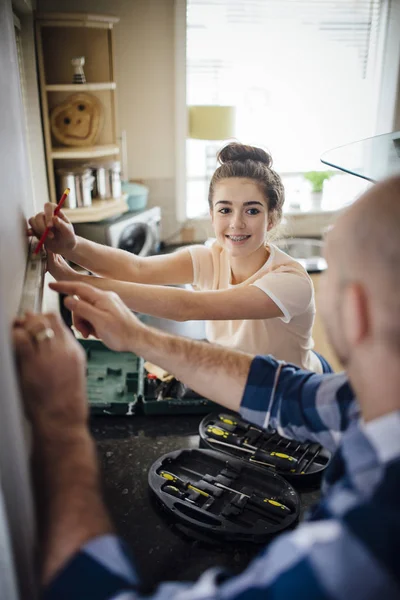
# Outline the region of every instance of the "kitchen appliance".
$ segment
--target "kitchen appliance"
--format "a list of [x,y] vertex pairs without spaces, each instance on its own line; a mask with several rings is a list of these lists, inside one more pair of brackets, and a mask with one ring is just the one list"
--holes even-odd
[[99,243],[128,251],[139,256],[148,256],[159,252],[160,242],[161,212],[160,207],[154,207],[144,211],[134,212],[128,212],[121,216],[109,218],[98,222],[73,224],[76,234],[88,239]]

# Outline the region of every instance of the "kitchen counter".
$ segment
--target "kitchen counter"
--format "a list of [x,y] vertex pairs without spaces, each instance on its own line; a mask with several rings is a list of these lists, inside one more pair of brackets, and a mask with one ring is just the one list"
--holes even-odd
[[[171,416],[96,417],[91,420],[91,430],[96,442],[103,475],[104,496],[118,532],[131,546],[145,591],[150,591],[162,580],[195,580],[207,568],[218,566],[224,567],[234,572],[241,572],[261,548],[255,545],[247,546],[229,543],[212,545],[186,538],[164,516],[149,495],[147,473],[153,462],[165,453],[182,448],[194,448],[199,446],[198,426],[203,416],[183,415]],[[204,336],[204,325],[198,322],[177,323],[160,319],[147,318],[150,324],[183,335],[200,339]],[[318,500],[319,490],[313,490],[301,492],[303,514],[305,509]]]

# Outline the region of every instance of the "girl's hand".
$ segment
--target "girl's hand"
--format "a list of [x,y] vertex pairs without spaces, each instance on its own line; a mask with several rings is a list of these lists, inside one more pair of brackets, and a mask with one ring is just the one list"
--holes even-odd
[[51,228],[45,242],[46,249],[58,254],[63,254],[74,249],[76,245],[76,236],[72,225],[61,209],[57,216],[54,216],[54,211],[57,206],[53,203],[46,203],[44,207],[44,212],[39,213],[28,220],[31,228],[28,232],[28,235],[35,235],[39,240],[48,225]]
[[47,269],[50,274],[58,281],[72,281],[76,279],[77,275],[76,271],[70,267],[62,256],[58,254],[55,254],[49,250],[47,252]]
[[87,284],[76,282],[57,282],[49,284],[52,289],[67,296],[64,301],[65,306],[73,312],[74,325],[81,333],[85,337],[93,335],[100,339],[111,349],[117,351],[130,351],[130,341],[133,336],[141,334],[146,328],[131,312],[116,293],[99,290]]

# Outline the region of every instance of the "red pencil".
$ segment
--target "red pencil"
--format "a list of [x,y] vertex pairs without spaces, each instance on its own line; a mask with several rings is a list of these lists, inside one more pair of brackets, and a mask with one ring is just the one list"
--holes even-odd
[[[54,211],[54,215],[53,216],[57,215],[61,209],[66,199],[70,192],[70,188],[66,188],[61,198]],[[38,253],[42,247],[47,237],[50,230],[50,227],[46,227],[46,228],[38,243],[38,244],[34,252],[34,255],[38,254]]]

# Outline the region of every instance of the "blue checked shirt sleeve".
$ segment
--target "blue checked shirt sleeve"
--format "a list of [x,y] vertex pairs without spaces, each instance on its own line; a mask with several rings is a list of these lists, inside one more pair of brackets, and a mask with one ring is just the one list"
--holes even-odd
[[359,409],[345,374],[317,374],[302,370],[293,365],[276,361],[272,356],[256,356],[252,362],[240,409],[241,415],[247,420],[262,427],[276,429],[280,435],[302,441],[310,440],[319,443],[329,450],[334,451],[337,447],[343,431],[348,427],[350,420],[359,416]]
[[[240,576],[232,577],[215,568],[207,571],[194,583],[172,582],[162,583],[151,597],[141,593],[134,568],[127,563],[127,557],[122,544],[117,538],[101,537],[85,546],[56,577],[43,595],[41,600],[240,600],[302,598],[324,600],[341,600],[345,597],[399,600],[399,586],[379,562],[375,560],[365,539],[360,538],[341,520],[336,518],[303,524],[291,533],[281,535],[258,556]],[[352,511],[355,521],[359,524],[361,518],[367,525],[373,518],[377,507],[367,515],[364,507]]]

